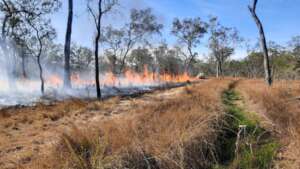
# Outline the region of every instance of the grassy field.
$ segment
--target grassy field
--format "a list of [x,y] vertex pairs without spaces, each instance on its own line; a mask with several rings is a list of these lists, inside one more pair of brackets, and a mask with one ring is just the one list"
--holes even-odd
[[54,105],[23,108],[13,108],[0,111],[0,168],[51,169],[100,169],[104,168],[155,169],[188,169],[192,168],[215,169],[248,169],[255,168],[260,169],[277,168],[298,169],[300,158],[300,132],[299,128],[300,124],[300,102],[297,98],[300,94],[300,85],[298,81],[286,81],[276,82],[274,86],[269,89],[262,80],[232,79],[212,79],[201,83],[165,91],[159,91],[136,98],[112,98],[102,102],[74,100],[58,103]]
[[275,83],[273,87],[270,88],[265,85],[263,81],[257,80],[243,80],[237,85],[237,89],[244,97],[244,101],[247,106],[249,110],[256,112],[263,117],[266,129],[267,128],[274,133],[282,145],[282,146],[275,161],[276,161],[276,168],[290,168],[294,169],[299,168],[300,164],[300,102],[298,98],[300,95],[300,81],[280,81]]

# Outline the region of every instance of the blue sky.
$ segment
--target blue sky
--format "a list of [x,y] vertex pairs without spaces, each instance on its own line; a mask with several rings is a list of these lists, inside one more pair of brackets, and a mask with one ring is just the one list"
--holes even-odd
[[[209,15],[217,16],[222,24],[229,27],[236,27],[239,31],[241,36],[252,41],[252,43],[256,42],[258,35],[256,26],[249,13],[247,7],[251,0],[120,0],[120,6],[118,11],[104,21],[106,25],[111,24],[115,26],[118,26],[124,23],[128,18],[129,9],[134,8],[142,8],[151,7],[159,19],[165,26],[163,36],[164,39],[171,44],[173,44],[177,41],[171,36],[169,32],[173,18],[200,17],[206,21]],[[293,36],[300,35],[300,0],[259,0],[257,12],[264,25],[267,38],[268,41],[271,40],[283,45]],[[87,13],[85,0],[74,0],[74,9],[75,15],[73,29],[73,35],[72,40],[77,43],[82,45],[91,47],[92,45],[94,33],[94,26],[90,18]],[[58,32],[57,42],[63,43],[66,26],[67,12],[67,5],[65,1],[63,1],[63,8],[52,17],[52,21]],[[197,49],[199,53],[203,54],[207,53],[205,40],[203,40],[202,46]],[[238,49],[234,57],[239,59],[244,54],[245,49]]]

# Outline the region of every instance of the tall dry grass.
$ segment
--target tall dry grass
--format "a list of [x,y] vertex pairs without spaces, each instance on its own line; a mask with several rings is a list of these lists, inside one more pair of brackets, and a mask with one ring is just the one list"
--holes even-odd
[[272,87],[268,87],[263,81],[259,80],[243,80],[238,84],[237,88],[243,95],[245,99],[246,103],[252,110],[260,113],[260,114],[265,116],[274,128],[274,130],[278,132],[278,135],[284,146],[278,158],[278,168],[282,168],[295,169],[299,168],[300,164],[300,100],[296,98],[300,96],[300,81],[276,81]]
[[221,97],[222,93],[228,86],[231,80],[212,80],[205,83],[183,88],[182,91],[173,98],[149,103],[135,105],[126,115],[111,119],[100,123],[92,124],[81,129],[76,128],[70,133],[63,135],[61,140],[57,145],[51,156],[53,160],[49,160],[45,163],[41,162],[34,168],[57,168],[80,169],[117,168],[146,169],[178,169],[201,168],[210,168],[217,160],[214,143],[216,140],[219,130],[218,124],[224,114]]

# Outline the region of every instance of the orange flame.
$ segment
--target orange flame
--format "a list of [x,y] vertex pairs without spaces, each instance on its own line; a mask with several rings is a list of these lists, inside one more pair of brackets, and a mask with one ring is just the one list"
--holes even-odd
[[63,84],[63,81],[60,77],[60,76],[53,74],[54,75],[49,75],[51,76],[47,77],[45,82],[47,83],[45,84],[50,84],[51,86],[58,87]]
[[[166,73],[160,74],[152,72],[149,71],[147,65],[144,66],[144,71],[141,73],[134,72],[134,71],[129,69],[125,71],[124,75],[122,77],[118,77],[114,74],[112,72],[108,72],[103,75],[105,76],[100,77],[101,79],[101,85],[108,86],[123,86],[142,85],[162,83],[177,83],[191,81],[195,81],[197,78],[189,76],[188,73],[184,73],[180,75],[173,75]],[[71,77],[71,81],[74,86],[85,86],[94,85],[96,81],[92,80],[88,80],[83,78],[77,73],[73,73]],[[63,84],[63,80],[57,75],[52,75],[47,78],[46,83],[52,86],[53,86],[57,87],[62,85]]]

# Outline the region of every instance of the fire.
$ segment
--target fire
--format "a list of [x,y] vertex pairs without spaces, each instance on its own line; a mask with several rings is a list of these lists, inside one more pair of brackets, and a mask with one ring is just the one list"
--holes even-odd
[[81,78],[79,74],[77,74],[73,73],[71,76],[71,81],[73,85],[78,86],[86,86],[95,84],[93,80],[83,79]]
[[63,84],[63,80],[59,77],[61,76],[55,75],[50,75],[50,76],[46,78],[46,84],[48,84],[55,87],[58,87]]
[[[166,73],[160,74],[149,71],[147,66],[145,65],[142,73],[138,73],[134,71],[129,69],[124,72],[124,75],[120,76],[118,76],[112,73],[113,72],[108,72],[101,76],[100,77],[100,82],[102,86],[130,86],[137,85],[135,86],[144,85],[152,85],[162,83],[177,83],[191,81],[195,81],[197,78],[189,76],[188,73],[184,73],[180,75],[173,75]],[[81,87],[94,85],[96,81],[92,80],[83,78],[82,77],[81,75],[77,73],[73,73],[71,77],[71,81],[73,86]],[[58,75],[52,75],[46,78],[46,84],[50,85],[51,86],[58,87],[63,85],[63,81],[61,77]]]

